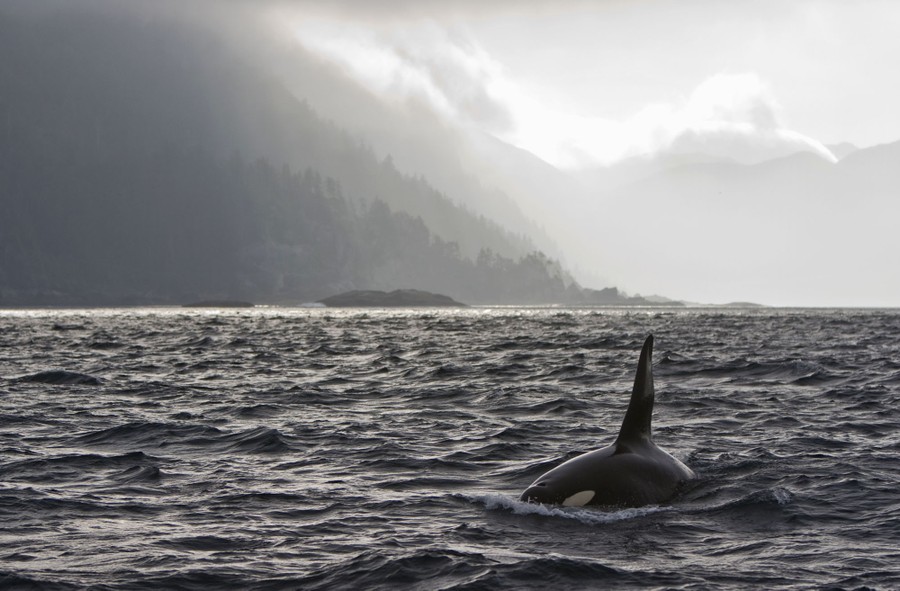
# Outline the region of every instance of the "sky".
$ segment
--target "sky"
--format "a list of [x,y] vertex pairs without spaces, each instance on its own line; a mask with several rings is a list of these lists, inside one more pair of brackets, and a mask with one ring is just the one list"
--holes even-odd
[[412,95],[426,98],[447,117],[485,130],[567,170],[612,163],[626,157],[651,152],[672,141],[683,131],[724,126],[824,153],[824,145],[848,142],[864,147],[900,139],[900,120],[894,112],[900,101],[900,80],[895,74],[900,54],[900,4],[890,1],[816,0],[725,2],[714,0],[663,1],[659,0],[572,2],[447,1],[441,2],[340,2],[306,7],[289,18],[299,40],[308,48],[340,63],[371,90],[396,101]]
[[[481,0],[329,2],[297,1],[275,4],[268,17],[279,30],[390,105],[425,104],[447,124],[486,134],[531,153],[563,173],[574,175],[609,169],[640,155],[708,153],[749,166],[798,152],[809,152],[832,164],[839,159],[835,145],[846,141],[862,148],[900,141],[900,75],[900,2],[889,0],[751,0],[739,2],[716,0],[562,0],[523,2]],[[778,305],[900,305],[900,274],[894,273],[900,245],[889,239],[873,241],[864,218],[851,233],[844,231],[840,206],[817,216],[818,228],[797,228],[817,206],[813,195],[807,204],[791,202],[794,221],[755,215],[742,221],[733,217],[745,204],[717,206],[719,217],[702,211],[700,224],[736,224],[742,243],[721,234],[719,243],[703,244],[678,232],[690,219],[653,220],[654,238],[616,259],[617,245],[629,242],[628,228],[609,220],[609,211],[641,211],[598,199],[578,214],[580,228],[555,230],[570,263],[628,291],[717,304],[740,299]],[[872,218],[886,219],[900,213],[886,198],[872,206]],[[811,239],[828,241],[827,257],[808,245]],[[803,265],[785,254],[803,251]],[[703,280],[715,268],[715,279]]]

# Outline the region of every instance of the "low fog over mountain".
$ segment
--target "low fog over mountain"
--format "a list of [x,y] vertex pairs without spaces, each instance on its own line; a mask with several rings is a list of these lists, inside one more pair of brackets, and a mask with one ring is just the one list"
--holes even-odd
[[[712,299],[728,298],[735,288],[749,300],[771,300],[771,285],[779,285],[794,298],[783,303],[817,302],[822,305],[837,305],[851,300],[870,305],[889,304],[883,290],[899,288],[896,268],[900,268],[900,240],[893,227],[900,211],[896,202],[900,191],[900,143],[859,150],[834,163],[807,152],[750,166],[726,162],[704,162],[669,167],[603,193],[594,205],[594,215],[613,220],[631,220],[639,229],[613,223],[605,225],[599,239],[601,253],[624,247],[630,255],[627,260],[607,258],[606,267],[612,276],[634,275],[633,288],[642,289],[658,285],[670,285],[670,294],[689,293],[692,285],[705,284]],[[643,270],[643,279],[632,273],[633,267]]]
[[[755,74],[716,74],[674,104],[656,106],[620,125],[534,111],[527,100],[512,101],[505,72],[466,31],[437,23],[405,28],[400,2],[395,15],[301,2],[119,2],[95,0],[31,2],[12,0],[0,9],[0,303],[152,303],[216,297],[297,303],[352,289],[428,288],[469,302],[624,302],[615,290],[594,293],[583,286],[714,302],[750,300],[776,304],[890,304],[900,289],[900,242],[890,225],[900,212],[900,144],[861,148],[846,142],[826,145],[789,127],[772,90]],[[613,150],[600,141],[619,135],[630,138]]]

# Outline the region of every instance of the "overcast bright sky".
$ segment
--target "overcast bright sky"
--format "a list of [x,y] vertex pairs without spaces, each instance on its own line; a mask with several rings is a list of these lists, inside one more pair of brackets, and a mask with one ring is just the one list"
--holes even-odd
[[370,88],[395,99],[413,93],[426,96],[448,116],[484,129],[533,152],[556,165],[572,168],[651,151],[683,130],[725,120],[731,125],[766,124],[797,141],[811,146],[848,141],[862,147],[900,139],[900,119],[895,112],[900,100],[900,3],[893,1],[812,0],[784,1],[657,0],[575,2],[562,0],[551,2],[335,2],[291,20],[300,40],[311,49],[342,63]]

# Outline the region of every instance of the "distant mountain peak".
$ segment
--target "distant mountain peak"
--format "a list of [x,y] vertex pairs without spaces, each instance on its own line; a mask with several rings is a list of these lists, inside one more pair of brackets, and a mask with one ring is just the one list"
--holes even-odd
[[721,159],[730,160],[747,165],[751,165],[791,155],[800,152],[809,152],[834,163],[838,159],[827,147],[817,141],[790,130],[784,129],[758,130],[750,131],[739,128],[725,127],[711,129],[687,130],[678,135],[664,151],[673,154],[705,154]]
[[826,146],[838,160],[842,160],[846,156],[859,150],[859,147],[849,142],[841,142],[836,144],[830,144]]

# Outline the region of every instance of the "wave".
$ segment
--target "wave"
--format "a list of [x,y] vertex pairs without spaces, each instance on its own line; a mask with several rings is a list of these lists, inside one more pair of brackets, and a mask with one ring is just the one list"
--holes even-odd
[[[710,588],[897,588],[900,508],[896,501],[897,425],[900,314],[856,314],[836,332],[820,315],[762,311],[751,315],[686,311],[666,318],[638,312],[513,315],[504,311],[352,313],[260,310],[250,316],[222,314],[219,321],[193,312],[86,312],[0,318],[2,358],[0,389],[0,527],[7,539],[1,561],[1,587],[50,588],[54,579],[99,588],[365,589]],[[551,507],[519,502],[517,493],[547,469],[613,438],[626,406],[640,332],[659,334],[657,440],[701,475],[664,506],[617,510],[588,507]],[[106,380],[98,387],[13,380],[37,376],[57,366]],[[69,333],[51,328],[56,322],[85,324]],[[105,341],[126,347],[90,348]]]
[[782,514],[783,509],[794,504],[795,500],[795,494],[785,487],[777,486],[740,494],[735,498],[719,499],[724,496],[729,496],[736,491],[726,489],[713,491],[711,495],[706,495],[695,501],[687,500],[680,507],[681,512],[691,515],[728,515],[735,519],[748,521],[752,527],[775,527],[777,522],[770,518],[767,523],[757,522],[760,518],[760,512],[765,515],[774,515],[771,511],[775,510],[778,514]]
[[23,576],[8,572],[0,571],[0,589],[15,590],[42,591],[68,591],[82,588],[81,586],[73,584],[56,581],[51,581],[37,577]]
[[296,582],[300,588],[309,589],[356,588],[369,589],[389,589],[402,588],[418,582],[429,581],[427,588],[478,590],[552,588],[558,585],[565,587],[579,582],[594,587],[603,582],[613,582],[632,574],[587,558],[572,558],[551,554],[536,556],[507,553],[502,555],[465,548],[437,546],[418,550],[384,553],[364,551],[328,566]]
[[197,348],[204,349],[213,347],[218,344],[216,339],[210,336],[204,336],[202,337],[192,337],[187,339],[181,343],[178,348]]
[[724,504],[719,508],[726,509],[742,508],[754,506],[769,506],[773,505],[784,506],[789,504],[794,500],[795,496],[790,490],[782,487],[771,488],[752,492],[737,500]]
[[551,368],[542,372],[538,376],[538,380],[559,381],[576,381],[584,379],[586,372],[585,366],[574,364],[567,364]]
[[624,569],[618,569],[602,563],[598,560],[584,557],[573,558],[556,554],[551,554],[544,556],[536,556],[523,557],[515,561],[490,565],[484,573],[461,585],[452,587],[456,589],[465,589],[469,591],[482,590],[512,589],[595,588],[613,587],[628,583],[635,583],[645,587],[652,582],[650,577],[645,576],[641,573],[634,574]]
[[235,451],[251,453],[277,453],[289,450],[290,446],[284,436],[276,429],[265,427],[258,427],[234,433],[225,433],[218,428],[202,425],[188,425],[148,422],[133,422],[122,425],[90,432],[71,438],[71,443],[80,445],[110,447],[121,446],[164,448],[172,446],[208,448],[217,451]]
[[847,378],[831,371],[819,364],[801,360],[771,361],[755,361],[744,358],[738,358],[724,363],[713,360],[700,361],[686,358],[673,353],[664,353],[659,363],[660,375],[669,378],[685,378],[692,381],[703,378],[723,379],[729,383],[741,384],[778,383],[809,386],[844,382]]
[[257,538],[250,538],[242,536],[231,536],[227,537],[211,535],[197,535],[161,540],[155,543],[158,545],[182,551],[223,552],[249,550],[265,546],[267,541]]
[[244,418],[267,418],[276,416],[283,413],[286,410],[283,406],[275,404],[259,403],[251,406],[247,406],[239,408],[236,411],[237,416]]
[[708,501],[698,506],[696,501],[670,505],[657,505],[634,508],[610,509],[587,507],[566,507],[523,502],[514,497],[497,493],[473,494],[456,494],[452,497],[484,507],[487,511],[498,511],[520,516],[533,516],[576,521],[583,524],[595,526],[639,519],[652,515],[674,512],[691,515],[700,514],[730,513],[735,511],[739,514],[759,509],[788,506],[793,503],[796,495],[783,486],[746,493],[738,498],[717,503]]
[[89,342],[87,346],[91,349],[105,351],[114,350],[124,348],[126,345],[120,342],[113,340],[109,340],[97,339]]
[[19,460],[0,465],[0,478],[9,481],[50,482],[62,482],[89,478],[97,470],[157,469],[158,459],[141,452],[133,452],[121,455],[107,456],[96,454],[75,454]]
[[471,482],[455,477],[423,476],[408,478],[397,478],[380,485],[380,487],[391,490],[402,491],[414,491],[423,489],[432,490],[443,490],[463,488],[471,485]]
[[52,385],[82,385],[97,386],[103,384],[100,378],[88,374],[65,370],[46,370],[14,379],[19,382],[37,383]]
[[247,453],[278,453],[287,451],[291,449],[283,434],[276,429],[265,427],[259,427],[228,435],[221,439],[227,444],[227,449],[231,451],[241,451]]
[[529,412],[540,414],[579,414],[583,416],[590,409],[591,405],[585,400],[571,396],[563,396],[537,403],[529,407]]
[[61,323],[57,322],[52,325],[51,330],[59,332],[75,331],[82,330],[86,330],[86,328],[83,324],[67,323]]
[[671,506],[654,506],[609,510],[605,510],[597,508],[581,508],[553,506],[524,502],[502,494],[490,493],[478,495],[460,495],[461,498],[469,502],[484,506],[488,511],[501,511],[523,516],[534,516],[572,520],[591,525],[601,525],[640,518],[650,515],[673,510]]
[[94,446],[146,445],[150,447],[162,447],[175,443],[183,443],[189,441],[195,441],[199,438],[214,439],[222,433],[218,428],[199,425],[187,425],[151,422],[132,422],[121,425],[93,431],[70,438],[71,444]]
[[111,474],[110,478],[120,484],[153,483],[160,481],[162,477],[162,473],[158,466],[132,466],[112,475]]
[[626,344],[621,339],[610,337],[600,337],[579,342],[577,346],[580,348],[591,350],[612,350],[624,348]]
[[393,555],[371,550],[367,550],[325,567],[298,581],[298,588],[309,589],[335,589],[342,588],[373,589],[385,589],[400,588],[418,581],[427,581],[438,582],[452,574],[454,578],[463,576],[464,572],[471,575],[477,574],[482,570],[476,566],[467,566],[462,553],[446,550],[422,550]]
[[[111,506],[97,501],[92,497],[88,496],[81,498],[73,497],[70,493],[65,496],[59,496],[62,492],[52,494],[42,493],[30,489],[6,489],[0,496],[0,520],[4,525],[34,519],[44,520],[50,518],[70,519],[78,517],[95,518],[110,516],[117,518],[122,516],[122,512],[129,508],[122,505]],[[139,508],[135,513],[141,513]]]

